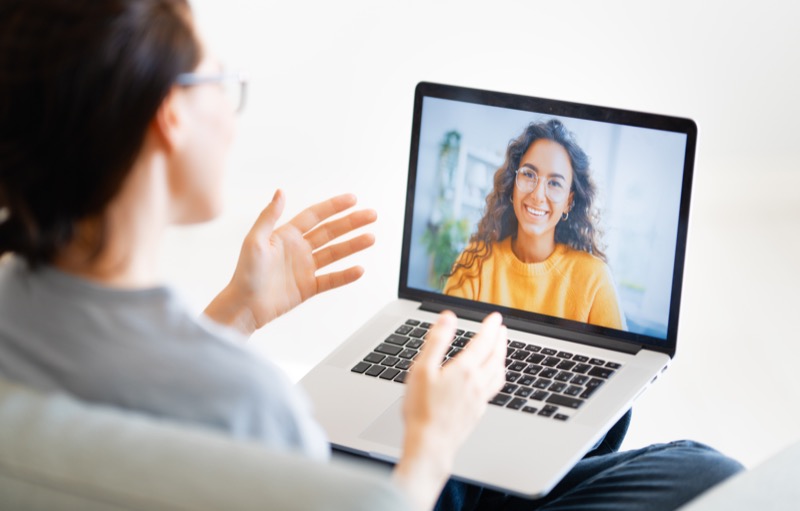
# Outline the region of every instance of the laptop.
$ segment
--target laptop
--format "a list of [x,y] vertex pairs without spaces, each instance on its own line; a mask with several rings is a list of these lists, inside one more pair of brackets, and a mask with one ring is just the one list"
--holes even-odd
[[[479,329],[481,319],[494,310],[502,313],[508,329],[506,383],[456,457],[453,478],[532,499],[546,495],[666,369],[675,354],[697,128],[689,119],[425,82],[416,85],[398,295],[299,382],[314,402],[315,413],[335,449],[390,462],[400,458],[403,432],[402,404],[407,374],[440,310],[453,310],[459,318],[458,332],[448,356],[455,357]],[[495,191],[496,174],[519,170],[527,180],[538,179],[533,192],[563,199],[545,169],[511,167],[521,164],[508,154],[511,142],[520,141],[532,126],[562,126],[589,159],[588,173],[596,189],[588,217],[594,230],[594,241],[588,245],[557,238],[554,254],[567,252],[593,265],[589,276],[559,268],[567,256],[559,259],[545,283],[509,272],[498,261],[512,250],[517,231],[495,247],[496,265],[483,274],[465,270],[473,293],[456,293],[458,264],[477,242],[482,219],[488,215],[487,197],[503,197],[501,186]],[[579,213],[573,209],[560,217],[564,224]],[[606,276],[601,293],[594,275]],[[589,311],[579,309],[577,302],[590,302]],[[541,295],[538,302],[525,302],[529,296]],[[517,287],[489,293],[486,288]],[[490,264],[478,250],[480,264]],[[555,282],[568,273],[569,282]],[[516,222],[517,229],[531,218]]]

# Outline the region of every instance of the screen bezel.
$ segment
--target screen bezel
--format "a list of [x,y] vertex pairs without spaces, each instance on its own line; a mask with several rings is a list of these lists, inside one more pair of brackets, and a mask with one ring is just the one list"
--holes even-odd
[[[492,311],[499,311],[505,316],[527,326],[526,330],[593,345],[604,345],[617,341],[659,351],[674,357],[676,346],[684,268],[697,133],[697,126],[691,119],[512,94],[426,82],[421,82],[416,86],[412,127],[401,264],[398,294],[400,298],[437,304],[436,308],[468,309],[487,314]],[[671,294],[666,339],[608,328],[482,302],[453,297],[407,286],[412,236],[412,223],[419,151],[423,101],[425,97],[445,99],[551,115],[569,117],[686,134],[686,146],[680,200]]]

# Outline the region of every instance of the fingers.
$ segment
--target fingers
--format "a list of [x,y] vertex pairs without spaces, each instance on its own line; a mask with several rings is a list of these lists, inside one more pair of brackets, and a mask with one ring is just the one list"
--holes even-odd
[[502,322],[502,317],[498,312],[493,312],[484,319],[480,331],[473,338],[466,348],[459,353],[458,358],[462,364],[471,364],[483,366],[492,355],[496,356],[499,344],[505,352],[505,337],[500,337],[501,333],[504,329]]
[[298,229],[301,233],[305,233],[319,224],[326,219],[351,207],[356,204],[356,197],[351,194],[343,194],[326,200],[308,207],[293,218],[289,224]]
[[304,236],[313,249],[323,246],[332,240],[337,238],[354,230],[374,222],[377,218],[377,213],[373,210],[367,209],[354,212],[344,217],[318,226]]
[[376,237],[372,234],[363,234],[357,237],[319,250],[313,253],[316,268],[319,269],[339,260],[363,250],[373,245]]
[[322,275],[316,277],[317,287],[317,293],[321,293],[329,290],[349,284],[353,282],[362,276],[364,272],[363,268],[359,266],[355,266],[347,269]]
[[262,211],[251,229],[251,233],[260,238],[266,238],[271,234],[277,221],[283,212],[285,204],[285,196],[279,188],[275,193],[272,199],[265,209]]
[[421,366],[429,370],[434,370],[439,368],[443,358],[447,352],[454,337],[457,323],[455,315],[449,311],[443,311],[439,316],[436,323],[431,329],[426,337],[426,341],[420,353],[415,360],[415,366]]

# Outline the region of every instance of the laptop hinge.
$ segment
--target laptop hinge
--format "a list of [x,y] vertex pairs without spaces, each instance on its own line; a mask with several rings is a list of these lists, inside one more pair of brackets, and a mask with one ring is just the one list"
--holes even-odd
[[[523,320],[506,315],[503,322],[511,329],[525,332],[603,348],[630,354],[636,354],[644,347],[640,344],[619,341],[596,335],[568,331],[547,325]],[[430,312],[440,312],[444,310],[452,310],[458,317],[475,321],[481,321],[492,311],[482,311],[469,309],[447,304],[429,301],[423,301],[418,309]]]

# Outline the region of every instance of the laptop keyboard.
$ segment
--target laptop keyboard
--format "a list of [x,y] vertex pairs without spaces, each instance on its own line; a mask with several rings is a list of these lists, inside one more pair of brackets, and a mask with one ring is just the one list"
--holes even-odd
[[[567,421],[583,403],[621,367],[620,363],[508,339],[506,369],[506,382],[502,390],[490,400],[490,404],[557,420]],[[352,372],[395,382],[404,383],[416,357],[432,324],[409,318],[352,368]],[[459,329],[451,346],[442,363],[444,365],[464,348],[476,333]]]

